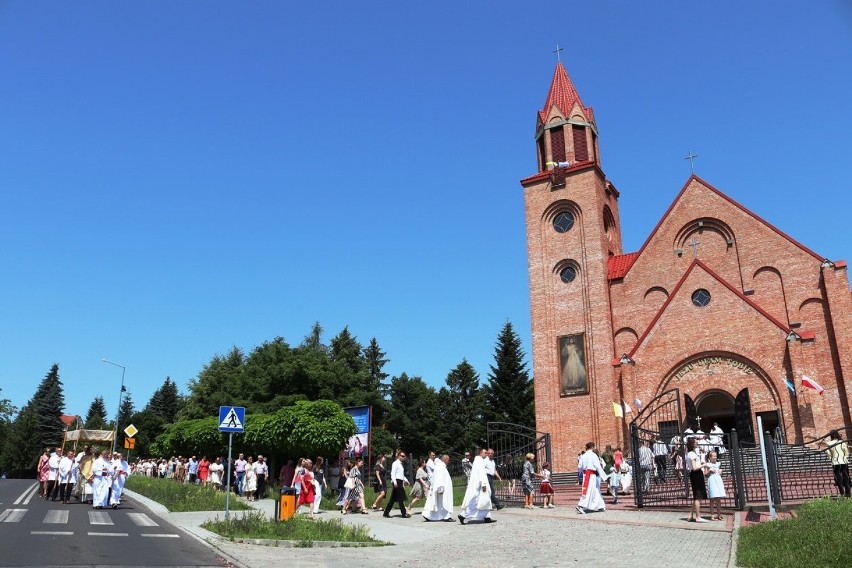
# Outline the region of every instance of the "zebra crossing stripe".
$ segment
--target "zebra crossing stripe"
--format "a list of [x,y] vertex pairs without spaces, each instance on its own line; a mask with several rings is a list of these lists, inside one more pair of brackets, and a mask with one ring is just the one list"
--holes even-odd
[[31,535],[46,535],[67,536],[73,536],[74,533],[69,531],[31,531]]
[[120,537],[125,537],[129,536],[128,533],[101,532],[87,532],[88,536],[97,536]]
[[48,524],[67,524],[69,517],[69,510],[50,510],[47,514],[43,522],[43,523]]
[[128,513],[127,515],[131,520],[132,522],[138,526],[148,527],[153,526],[160,526],[144,513]]
[[88,512],[90,524],[95,525],[114,525],[113,521],[112,521],[107,512],[99,511],[90,511]]
[[11,523],[15,522],[19,522],[24,515],[27,511],[27,509],[8,509],[1,513],[0,514],[0,522],[7,522]]
[[176,534],[151,533],[143,533],[139,535],[142,537],[150,537],[171,538],[180,538],[180,536]]

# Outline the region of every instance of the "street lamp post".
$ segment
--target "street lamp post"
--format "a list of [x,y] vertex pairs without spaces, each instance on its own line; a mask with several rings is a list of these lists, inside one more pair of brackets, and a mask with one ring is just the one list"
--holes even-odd
[[119,420],[121,409],[122,398],[123,394],[126,390],[124,382],[126,368],[124,366],[106,359],[102,359],[102,362],[116,366],[122,369],[121,387],[115,425],[114,437],[112,446],[111,455],[115,453],[117,437],[118,435]]

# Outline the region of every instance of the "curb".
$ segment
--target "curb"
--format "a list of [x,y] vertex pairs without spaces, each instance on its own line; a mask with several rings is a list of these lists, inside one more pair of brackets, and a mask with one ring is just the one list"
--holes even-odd
[[731,568],[736,568],[736,561],[738,542],[738,532],[741,525],[739,511],[734,517],[733,527],[728,567]]

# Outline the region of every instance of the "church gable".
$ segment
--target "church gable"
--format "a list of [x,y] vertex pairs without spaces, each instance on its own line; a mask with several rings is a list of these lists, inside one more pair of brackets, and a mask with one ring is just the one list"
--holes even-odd
[[643,330],[660,305],[659,299],[649,298],[648,291],[656,287],[671,290],[696,257],[740,293],[748,295],[752,301],[787,326],[791,323],[794,313],[803,301],[820,294],[819,289],[821,259],[817,255],[700,179],[692,176],[626,270],[610,270],[610,276],[621,276],[612,283],[613,317],[616,327],[627,326]]
[[785,340],[790,331],[784,324],[752,302],[700,261],[695,260],[668,297],[638,340],[628,357],[639,362],[643,359],[660,360],[672,353],[690,353],[722,350],[733,343],[748,349],[753,342],[755,347],[761,344],[765,345],[767,338],[775,337],[778,341],[779,353],[783,353]]

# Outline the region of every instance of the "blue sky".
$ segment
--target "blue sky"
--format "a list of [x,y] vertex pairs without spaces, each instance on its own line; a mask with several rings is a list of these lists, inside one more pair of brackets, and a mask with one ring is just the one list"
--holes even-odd
[[464,357],[486,378],[498,330],[511,320],[530,352],[529,303],[523,202],[519,179],[535,173],[534,124],[553,75],[555,45],[585,104],[595,108],[604,170],[619,190],[625,252],[638,249],[689,176],[688,150],[699,154],[695,173],[819,253],[834,260],[850,257],[850,199],[852,9],[847,1],[590,2],[585,4],[541,2],[66,2],[0,1],[0,379],[1,397],[23,406],[53,362],[59,363],[69,412],[84,414],[94,396],[103,395],[112,418],[118,402],[120,369],[101,363],[103,357],[127,366],[126,384],[139,408],[168,375],[183,388],[212,356],[237,346],[247,351],[278,335],[297,345],[318,320],[329,339],[347,325],[364,345],[374,335],[389,356],[388,373],[418,375],[437,387]]

